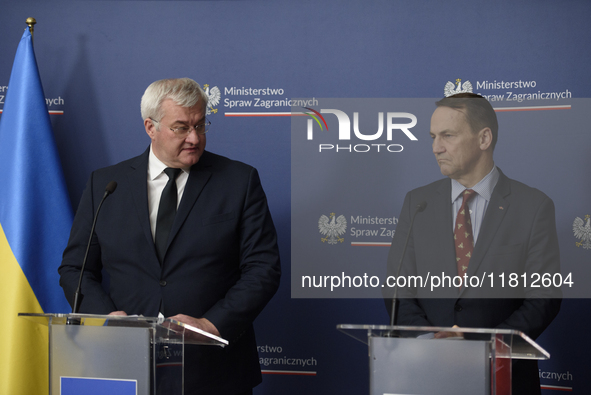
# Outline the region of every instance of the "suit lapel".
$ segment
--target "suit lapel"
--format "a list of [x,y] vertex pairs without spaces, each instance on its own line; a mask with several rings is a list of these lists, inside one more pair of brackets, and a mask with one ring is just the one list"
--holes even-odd
[[[437,188],[437,198],[433,203],[429,202],[428,206],[433,204],[434,219],[429,222],[432,223],[431,240],[438,245],[433,246],[433,251],[437,251],[442,252],[441,255],[435,258],[438,263],[436,269],[441,270],[446,273],[451,273],[454,277],[457,273],[457,269],[454,244],[453,235],[453,224],[451,194],[451,181],[447,179]],[[458,292],[455,288],[452,292]]]
[[150,225],[149,214],[147,183],[148,160],[149,154],[149,148],[131,164],[130,170],[127,175],[128,180],[131,186],[130,188],[140,225],[147,240],[153,249],[154,256],[158,262]]
[[183,194],[168,240],[167,249],[176,236],[192,209],[196,201],[210,178],[212,174],[211,168],[212,166],[206,151],[197,163],[192,167]]
[[467,273],[468,276],[475,275],[494,238],[505,215],[508,210],[510,203],[508,197],[511,193],[509,179],[499,170],[500,175],[497,184],[494,189],[480,228],[479,236],[474,248],[472,257],[471,257]]

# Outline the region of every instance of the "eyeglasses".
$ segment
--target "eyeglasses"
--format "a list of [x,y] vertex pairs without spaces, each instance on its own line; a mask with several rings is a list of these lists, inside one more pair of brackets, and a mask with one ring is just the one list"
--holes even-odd
[[[203,123],[188,127],[189,126],[184,126],[176,128],[167,127],[172,131],[179,137],[186,137],[190,132],[193,128],[198,135],[205,135],[208,131],[209,127],[212,123],[206,119]],[[160,123],[159,121],[149,118],[152,121],[156,123]]]

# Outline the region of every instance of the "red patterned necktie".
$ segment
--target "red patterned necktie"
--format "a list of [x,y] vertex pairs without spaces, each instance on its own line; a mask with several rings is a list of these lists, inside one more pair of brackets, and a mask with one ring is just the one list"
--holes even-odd
[[471,255],[473,250],[474,244],[470,214],[468,203],[477,193],[469,188],[462,193],[463,197],[462,204],[457,214],[454,232],[454,240],[456,256],[458,276],[462,276],[466,273]]

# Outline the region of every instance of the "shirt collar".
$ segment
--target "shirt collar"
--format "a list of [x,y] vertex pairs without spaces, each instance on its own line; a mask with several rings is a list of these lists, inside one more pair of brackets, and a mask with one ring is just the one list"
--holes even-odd
[[[163,162],[159,160],[153,152],[152,145],[150,145],[149,159],[148,166],[148,177],[150,181],[154,180],[162,174],[167,167]],[[182,169],[183,172],[189,174],[189,170],[186,169]]]
[[[493,166],[492,170],[480,181],[470,189],[474,190],[477,194],[484,198],[486,201],[490,201],[494,188],[499,178],[499,172],[496,166]],[[456,180],[452,179],[451,182],[451,198],[452,204],[457,199],[466,188]]]

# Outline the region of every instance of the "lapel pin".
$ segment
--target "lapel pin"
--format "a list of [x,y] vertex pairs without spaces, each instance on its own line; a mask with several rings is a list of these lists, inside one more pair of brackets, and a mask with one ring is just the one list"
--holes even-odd
[[501,206],[498,207],[500,208],[498,209],[503,210],[503,207]]

